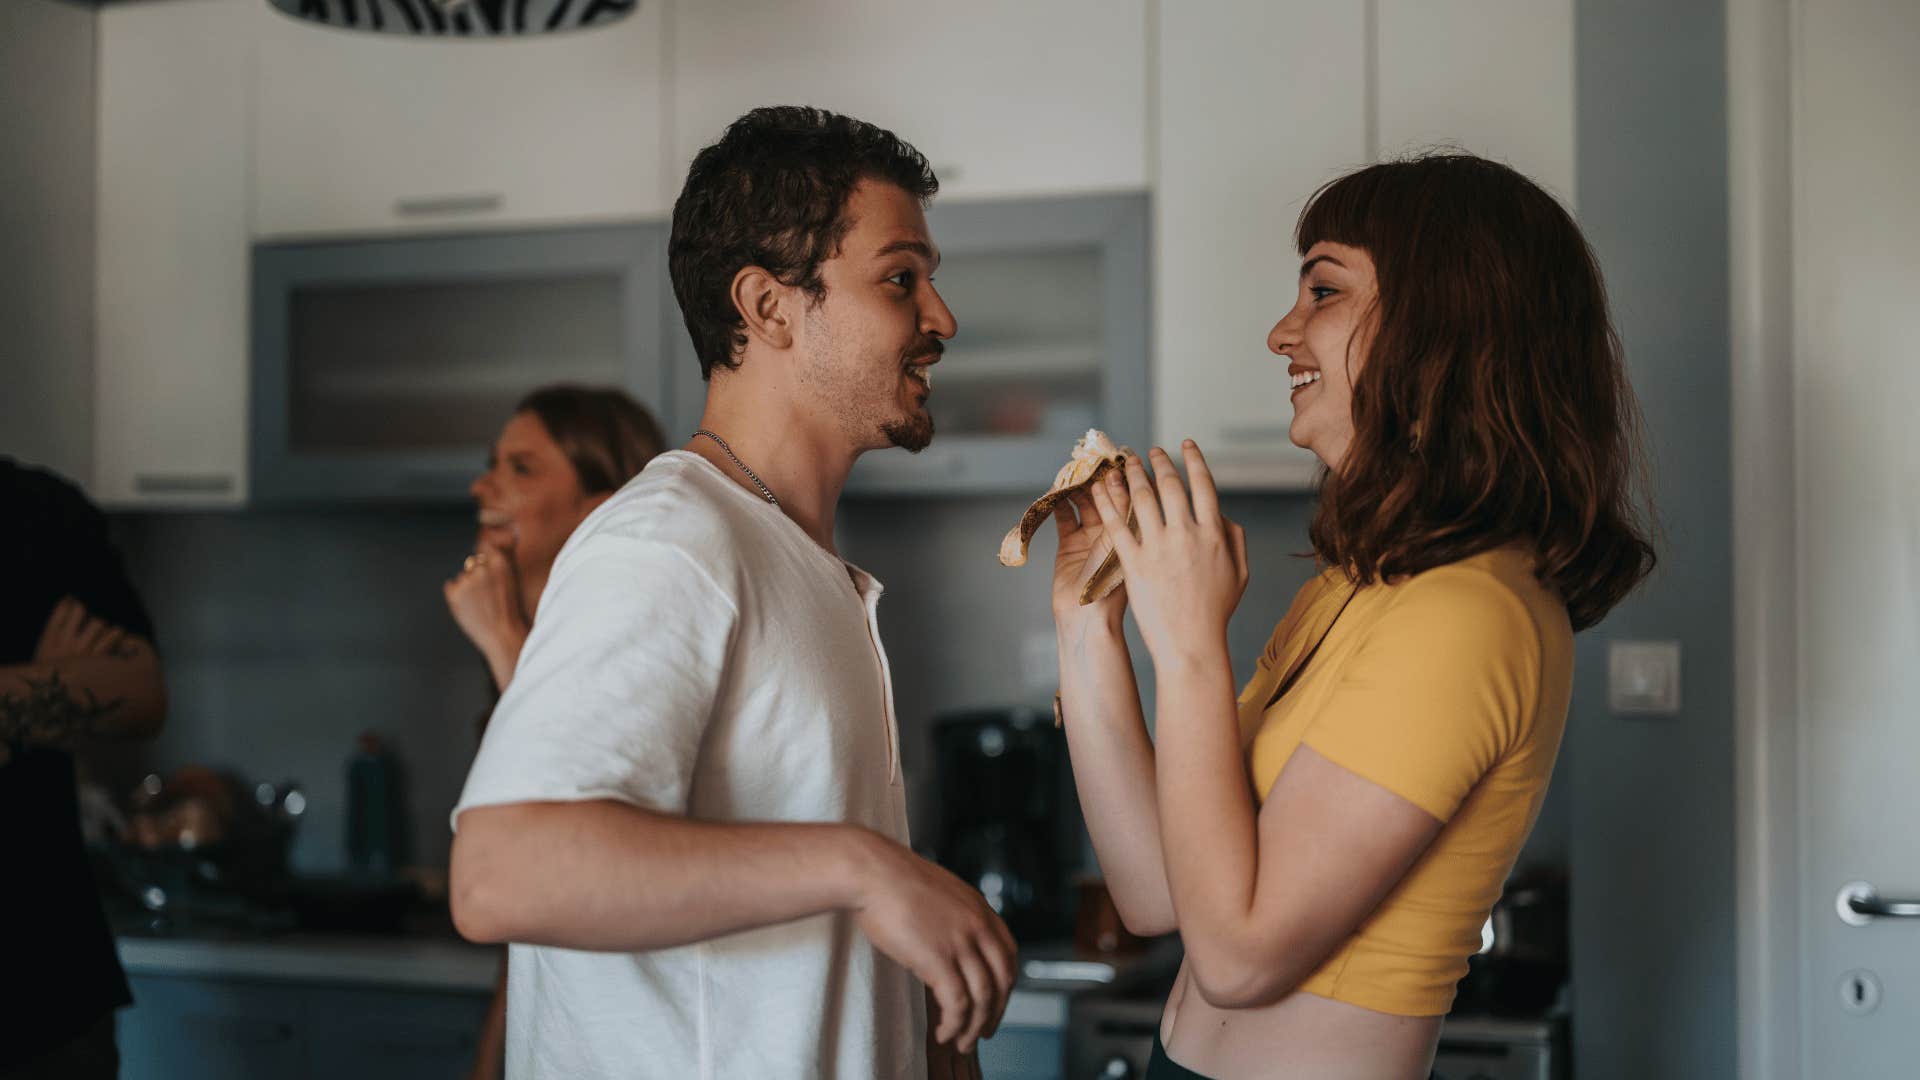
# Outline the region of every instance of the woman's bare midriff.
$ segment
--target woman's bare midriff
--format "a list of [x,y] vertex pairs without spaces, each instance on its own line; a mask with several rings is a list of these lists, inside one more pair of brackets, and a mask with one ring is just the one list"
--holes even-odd
[[1183,963],[1162,1018],[1161,1036],[1170,1057],[1184,1067],[1218,1080],[1428,1080],[1442,1018],[1397,1016],[1298,991],[1270,1005],[1245,1009],[1220,1009],[1208,1003],[1193,984],[1189,967]]

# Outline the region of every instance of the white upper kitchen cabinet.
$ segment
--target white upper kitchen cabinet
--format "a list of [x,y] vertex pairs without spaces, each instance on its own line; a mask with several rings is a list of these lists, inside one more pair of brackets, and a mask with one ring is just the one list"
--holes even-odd
[[247,104],[244,90],[252,68],[247,26],[257,0],[175,0],[167,3],[105,5],[98,13],[98,132],[95,324],[94,497],[107,506],[231,505],[243,502],[247,492]]
[[1147,185],[1148,21],[1146,0],[978,0],[968,3],[886,0],[672,0],[673,129],[672,182],[676,191],[693,156],[745,111],[760,105],[801,104],[823,107],[886,127],[924,153],[940,178],[942,199],[978,199],[1142,189]]
[[1189,436],[1200,443],[1224,487],[1304,491],[1316,478],[1318,462],[1286,437],[1292,414],[1283,362],[1265,350],[1266,334],[1294,303],[1298,262],[1292,232],[1305,200],[1325,181],[1370,161],[1446,144],[1508,162],[1573,205],[1575,131],[1572,0],[1394,0],[1333,4],[1285,0],[1239,0],[1199,4],[1162,3],[1158,9],[1154,395],[1156,440],[1171,448]]
[[256,0],[259,58],[252,80],[256,100],[253,148],[254,234],[264,239],[568,224],[663,217],[671,201],[664,185],[665,20],[662,0],[648,0],[626,19],[592,30],[526,38],[466,41],[431,40],[324,28],[280,15]]
[[1388,157],[1444,143],[1504,162],[1533,178],[1572,207],[1575,201],[1574,0],[1377,0],[1377,153]]
[[1287,432],[1292,415],[1285,362],[1266,350],[1267,332],[1294,304],[1299,262],[1293,243],[1294,224],[1305,200],[1321,183],[1367,159],[1366,25],[1363,4],[1298,0],[1242,0],[1232,3],[1163,3],[1158,6],[1157,176],[1153,276],[1154,314],[1153,386],[1156,442],[1176,451],[1181,438],[1196,439],[1222,487],[1296,489],[1311,485],[1317,467],[1311,455],[1290,445]]

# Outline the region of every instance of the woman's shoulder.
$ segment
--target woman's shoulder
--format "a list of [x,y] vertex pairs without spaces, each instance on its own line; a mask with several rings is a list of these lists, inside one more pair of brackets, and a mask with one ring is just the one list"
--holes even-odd
[[1502,635],[1515,634],[1531,637],[1572,634],[1564,602],[1536,575],[1537,558],[1522,546],[1503,546],[1379,585],[1382,616],[1401,621],[1428,619],[1456,633],[1475,630]]

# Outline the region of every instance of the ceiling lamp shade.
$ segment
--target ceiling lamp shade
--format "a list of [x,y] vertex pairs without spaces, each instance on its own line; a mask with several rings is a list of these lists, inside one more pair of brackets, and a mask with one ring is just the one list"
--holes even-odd
[[266,0],[272,7],[293,18],[333,28],[428,38],[508,38],[540,35],[610,25],[638,9],[640,0]]

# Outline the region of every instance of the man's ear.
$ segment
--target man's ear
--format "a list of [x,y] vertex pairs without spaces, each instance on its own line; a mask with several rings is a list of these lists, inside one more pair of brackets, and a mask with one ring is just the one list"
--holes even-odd
[[783,350],[790,348],[793,342],[792,321],[796,314],[793,305],[794,290],[780,282],[772,273],[759,266],[748,266],[741,269],[733,280],[730,294],[733,305],[743,320],[745,332],[752,338],[758,338],[771,348]]

